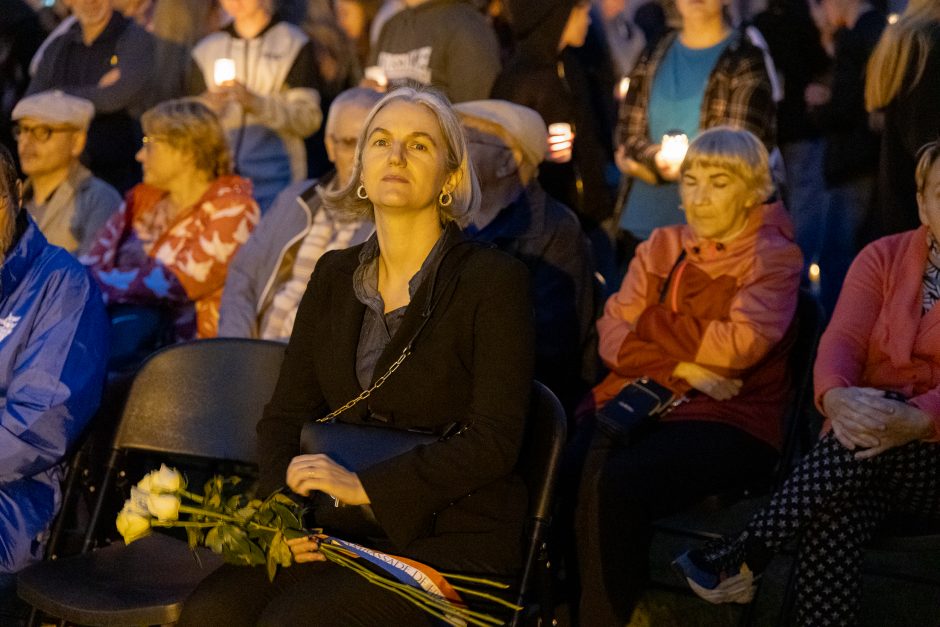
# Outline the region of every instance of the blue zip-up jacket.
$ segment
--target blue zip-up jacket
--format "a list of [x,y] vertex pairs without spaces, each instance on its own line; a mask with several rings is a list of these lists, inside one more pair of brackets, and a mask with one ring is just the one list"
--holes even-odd
[[64,458],[99,405],[107,360],[109,323],[99,291],[84,268],[66,250],[50,245],[31,219],[22,210],[17,226],[19,237],[0,267],[0,573],[12,573],[41,558],[44,534],[60,505]]

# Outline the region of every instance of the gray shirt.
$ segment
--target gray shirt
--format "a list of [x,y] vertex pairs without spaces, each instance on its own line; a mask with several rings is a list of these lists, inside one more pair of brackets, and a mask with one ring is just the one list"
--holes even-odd
[[[356,356],[356,372],[358,381],[363,390],[371,386],[376,363],[387,345],[398,329],[407,309],[407,305],[386,313],[383,299],[378,290],[378,261],[379,249],[377,238],[373,235],[364,245],[359,256],[360,264],[354,273],[353,284],[357,299],[366,306]],[[440,237],[431,250],[419,270],[409,281],[409,295],[412,300],[417,290],[425,278],[439,262],[442,255],[442,242],[444,238]]]
[[42,204],[35,203],[31,181],[27,179],[25,193],[25,206],[50,244],[64,248],[77,256],[88,252],[95,241],[98,232],[113,213],[120,207],[122,200],[120,195],[111,185],[92,175],[90,171],[80,164],[75,164],[66,178]]

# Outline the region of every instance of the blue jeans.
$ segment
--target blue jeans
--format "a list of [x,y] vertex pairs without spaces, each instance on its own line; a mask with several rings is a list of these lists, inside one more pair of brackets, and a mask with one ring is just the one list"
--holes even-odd
[[820,231],[822,235],[822,248],[819,253],[820,277],[820,301],[827,313],[832,313],[848,269],[860,249],[859,238],[859,231],[867,215],[871,200],[874,184],[874,176],[862,176],[840,185],[828,189],[829,203],[824,222]]
[[787,144],[781,147],[787,173],[788,193],[785,200],[794,224],[797,243],[803,253],[805,266],[818,261],[823,243],[823,224],[829,204],[825,181],[823,177],[823,162],[825,146],[823,139],[812,139]]

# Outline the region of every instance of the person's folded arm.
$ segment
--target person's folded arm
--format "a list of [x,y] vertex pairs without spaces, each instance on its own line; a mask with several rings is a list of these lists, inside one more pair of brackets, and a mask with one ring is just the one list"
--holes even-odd
[[712,320],[674,311],[666,304],[655,304],[646,308],[637,320],[635,332],[639,338],[656,344],[668,355],[678,361],[692,362],[725,375],[744,371],[758,363],[784,335],[792,320],[796,309],[801,256],[794,245],[771,250],[758,251],[754,266],[731,302],[726,319]]
[[603,314],[596,324],[598,335],[598,351],[603,362],[608,368],[616,370],[622,346],[627,338],[634,330],[634,324],[648,304],[648,276],[651,251],[659,247],[654,245],[656,238],[655,232],[653,238],[639,245],[633,258],[619,290],[610,297],[605,304]]
[[849,269],[831,319],[821,338],[814,367],[814,385],[816,406],[823,412],[822,399],[829,390],[838,387],[850,387],[859,385],[867,359],[871,335],[883,305],[885,288],[883,280],[889,261],[881,248],[868,247],[859,254]]
[[120,71],[120,76],[114,83],[107,86],[89,85],[64,87],[63,90],[73,95],[88,99],[94,104],[96,114],[114,113],[134,106],[144,97],[153,77],[150,69],[154,56],[154,37],[131,24],[117,43],[116,52],[118,63],[114,68]]
[[[157,303],[172,303],[181,304],[189,301],[185,291],[173,272],[157,260],[149,256],[138,243],[132,260],[128,255],[128,250],[124,243],[130,229],[128,205],[126,201],[107,221],[99,232],[97,240],[86,255],[80,257],[81,263],[85,265],[100,287],[106,303],[149,305]],[[129,193],[129,200],[134,197]]]
[[274,130],[305,138],[317,131],[322,123],[323,116],[320,95],[316,88],[320,81],[316,67],[315,54],[312,43],[308,41],[299,51],[285,79],[284,85],[280,91],[270,94],[255,94],[260,107],[254,113],[268,126]]
[[[359,472],[359,478],[368,496],[377,519],[396,546],[404,547],[431,528],[434,514],[477,489],[509,475],[517,462],[528,411],[533,369],[533,337],[532,308],[526,269],[521,263],[512,261],[489,278],[485,293],[480,294],[474,325],[471,401],[467,413],[466,429],[450,439],[423,446]],[[420,340],[415,346],[416,352],[421,350]]]

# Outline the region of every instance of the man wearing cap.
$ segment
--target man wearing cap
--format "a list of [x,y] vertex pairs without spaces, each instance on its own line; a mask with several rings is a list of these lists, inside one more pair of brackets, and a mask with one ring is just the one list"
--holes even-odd
[[137,118],[147,103],[154,59],[154,41],[151,35],[113,9],[110,0],[64,0],[76,19],[76,23],[49,43],[44,52],[27,91],[28,96],[55,88],[93,102],[95,115],[89,128],[84,161],[91,171],[114,186],[120,192],[126,191],[140,180],[140,171],[134,157],[140,145],[141,133]]
[[594,322],[596,308],[592,253],[575,214],[544,191],[536,177],[547,148],[547,129],[540,115],[527,107],[500,100],[483,100],[455,104],[467,137],[470,155],[479,178],[483,195],[480,209],[472,215],[467,231],[476,239],[492,243],[525,263],[530,271],[536,322],[536,378],[553,390],[569,413],[593,383],[596,365]]
[[60,483],[65,457],[99,405],[107,358],[109,325],[101,295],[87,271],[67,252],[49,244],[19,202],[19,185],[12,155],[0,145],[0,505],[0,600],[14,582],[14,573],[42,557],[45,534],[61,502]]
[[46,91],[22,99],[13,110],[14,129],[21,166],[27,178],[23,194],[23,203],[49,242],[77,255],[87,252],[100,228],[121,203],[121,197],[113,187],[92,175],[78,160],[86,144],[88,126],[94,114],[94,107],[90,101],[65,94],[59,91]]

